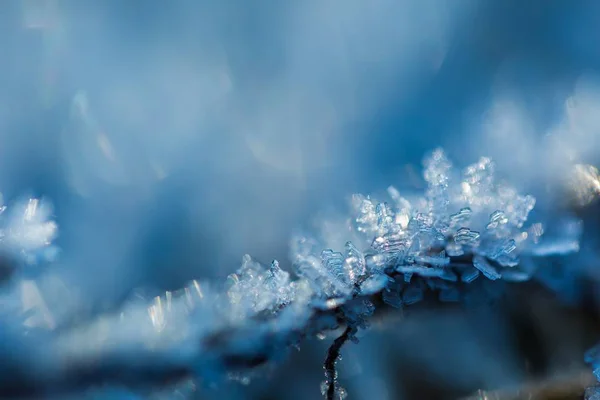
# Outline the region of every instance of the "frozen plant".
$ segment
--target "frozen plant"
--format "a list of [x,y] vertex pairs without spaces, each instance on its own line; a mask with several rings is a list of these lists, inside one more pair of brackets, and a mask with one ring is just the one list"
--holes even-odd
[[34,343],[20,337],[31,354],[28,361],[49,353],[59,370],[43,374],[20,365],[19,374],[1,380],[0,393],[12,396],[32,396],[42,393],[75,392],[99,385],[125,385],[131,388],[176,386],[191,381],[203,383],[232,379],[245,383],[259,367],[278,360],[303,339],[339,329],[341,334],[330,347],[324,364],[325,378],[321,390],[326,399],[342,399],[348,395],[338,382],[336,366],[342,346],[349,340],[357,343],[357,331],[368,327],[370,318],[378,307],[398,308],[414,304],[433,297],[442,302],[474,301],[473,282],[522,281],[532,277],[535,257],[576,251],[580,231],[576,228],[557,238],[545,238],[543,224],[527,222],[536,200],[495,179],[494,162],[485,157],[461,171],[454,168],[442,150],[437,148],[424,160],[424,176],[427,186],[424,196],[408,200],[392,187],[388,188],[389,201],[376,201],[369,196],[353,195],[351,203],[352,215],[348,223],[349,240],[343,249],[327,249],[318,237],[296,236],[291,241],[292,273],[284,270],[276,260],[267,267],[244,255],[242,266],[222,284],[194,281],[181,290],[143,301],[136,299],[126,303],[118,313],[99,316],[88,322],[47,331]]

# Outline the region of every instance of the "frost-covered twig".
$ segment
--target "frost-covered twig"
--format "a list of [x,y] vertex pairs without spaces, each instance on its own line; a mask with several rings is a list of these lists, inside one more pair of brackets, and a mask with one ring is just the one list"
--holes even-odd
[[327,379],[324,383],[324,392],[327,400],[334,400],[337,392],[338,397],[342,397],[345,395],[339,393],[339,390],[336,386],[338,385],[337,380],[337,375],[336,364],[340,356],[340,352],[343,345],[349,340],[351,332],[353,328],[349,326],[344,331],[338,338],[336,338],[327,351],[327,355],[324,364]]
[[[82,327],[74,327],[61,333],[59,337],[48,336],[46,331],[43,336],[33,336],[22,346],[31,350],[39,346],[35,342],[41,340],[45,349],[59,349],[58,353],[47,352],[44,356],[54,358],[50,371],[27,370],[27,365],[19,365],[9,373],[0,378],[0,397],[19,398],[34,398],[44,395],[81,392],[96,387],[123,386],[143,391],[155,388],[176,387],[180,383],[192,379],[215,379],[214,371],[222,371],[218,374],[245,374],[285,355],[286,349],[299,343],[302,339],[342,326],[346,327],[338,340],[332,343],[325,362],[326,378],[322,385],[326,394],[333,386],[335,399],[346,392],[336,379],[335,364],[341,345],[349,339],[355,340],[356,322],[350,314],[346,315],[348,304],[328,310],[316,308],[310,311],[310,317],[299,329],[283,333],[276,328],[277,324],[269,317],[257,316],[256,326],[237,327],[229,326],[197,338],[199,342],[163,351],[147,343],[141,347],[128,342],[118,350],[107,346],[97,349],[98,331],[109,328],[98,326],[91,332],[80,339]],[[367,296],[358,296],[351,301],[357,304],[377,304],[377,312],[392,312],[397,309],[395,305],[386,304],[381,291]],[[482,281],[468,285],[462,293],[466,296],[473,294],[485,284],[498,285]],[[429,296],[432,301],[437,301],[436,291],[425,291],[423,301]],[[132,333],[143,333],[143,325],[139,325]],[[195,345],[197,349],[191,357],[187,355]],[[424,279],[420,277],[414,277],[415,282]],[[266,328],[257,333],[258,326]],[[65,349],[64,344],[73,345]],[[180,352],[186,353],[182,358]]]
[[[84,324],[43,333],[43,351],[32,345],[29,359],[52,357],[54,367],[44,374],[23,372],[17,379],[0,380],[0,394],[31,395],[79,390],[87,386],[114,384],[141,387],[167,383],[186,378],[211,381],[250,373],[256,367],[282,357],[286,350],[303,339],[344,326],[345,332],[332,347],[334,355],[348,338],[356,342],[355,332],[366,327],[378,303],[397,308],[414,304],[433,294],[442,302],[477,301],[472,281],[522,281],[531,278],[535,267],[534,258],[578,250],[579,223],[568,222],[559,236],[546,238],[542,223],[525,225],[536,200],[531,196],[522,196],[509,186],[496,182],[492,160],[484,158],[460,172],[454,169],[442,150],[435,150],[425,161],[424,177],[428,184],[425,196],[407,201],[393,187],[388,189],[391,202],[378,202],[357,194],[352,199],[354,214],[340,230],[348,235],[344,253],[331,250],[324,237],[299,236],[293,239],[291,259],[296,276],[290,275],[275,261],[267,268],[245,255],[241,268],[224,284],[194,281],[178,292],[168,292],[149,301],[133,300],[115,314],[99,316]],[[327,393],[342,397],[345,393],[336,380],[333,363],[328,356],[325,366]]]

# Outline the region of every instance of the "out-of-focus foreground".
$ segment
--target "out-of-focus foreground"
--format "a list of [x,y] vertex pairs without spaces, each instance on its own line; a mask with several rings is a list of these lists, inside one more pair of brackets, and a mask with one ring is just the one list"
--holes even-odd
[[[237,269],[245,253],[266,264],[277,258],[288,271],[289,238],[297,231],[319,228],[338,247],[345,241],[333,221],[344,213],[347,196],[355,192],[378,194],[392,182],[403,193],[422,192],[421,159],[429,149],[442,145],[461,168],[485,154],[496,161],[498,175],[537,199],[535,212],[544,217],[575,211],[584,226],[579,253],[559,260],[549,259],[533,282],[509,286],[500,302],[465,311],[432,307],[405,318],[399,313],[386,314],[360,335],[360,344],[344,346],[339,376],[353,398],[455,399],[478,390],[512,389],[532,380],[543,381],[583,373],[583,352],[600,338],[598,319],[598,180],[600,120],[595,116],[600,100],[600,3],[593,1],[525,1],[347,0],[290,2],[181,0],[157,1],[4,0],[0,4],[0,187],[6,204],[40,196],[51,201],[59,230],[51,268],[32,271],[23,290],[23,307],[42,309],[40,324],[53,327],[75,315],[82,319],[113,310],[136,295],[150,297],[200,278],[222,280]],[[309,340],[277,368],[245,385],[237,381],[201,392],[205,398],[318,398],[323,356],[334,335],[325,341]],[[97,398],[134,396],[124,388],[101,388],[88,394]]]

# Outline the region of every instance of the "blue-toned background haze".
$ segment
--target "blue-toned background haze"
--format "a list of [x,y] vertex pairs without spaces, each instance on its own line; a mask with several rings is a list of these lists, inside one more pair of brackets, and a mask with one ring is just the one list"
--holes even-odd
[[[571,162],[598,162],[596,105],[600,105],[599,67],[600,3],[592,1],[446,1],[350,0],[281,2],[269,1],[143,1],[5,0],[0,5],[0,185],[7,200],[27,192],[47,197],[54,203],[63,254],[56,273],[70,285],[77,286],[91,304],[111,304],[137,287],[164,289],[178,287],[193,277],[223,277],[237,268],[243,254],[249,253],[265,263],[276,257],[286,264],[288,238],[296,229],[310,226],[311,220],[329,210],[341,211],[349,193],[381,191],[391,184],[405,190],[420,186],[420,161],[425,152],[440,145],[465,165],[486,154],[496,159],[500,173],[537,195],[543,209],[556,204],[549,187],[560,185],[562,173]],[[482,380],[510,381],[517,378],[504,370],[480,372]],[[390,380],[383,376],[368,382],[379,387]]]

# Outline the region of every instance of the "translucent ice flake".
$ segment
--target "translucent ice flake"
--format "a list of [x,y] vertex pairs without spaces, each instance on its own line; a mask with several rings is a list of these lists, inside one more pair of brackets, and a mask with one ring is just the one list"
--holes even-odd
[[405,250],[408,245],[410,245],[410,241],[401,233],[389,233],[384,235],[376,237],[373,241],[371,247],[378,252],[385,253],[397,253]]
[[465,283],[470,283],[479,277],[480,273],[479,269],[473,267],[469,267],[469,268],[464,269],[461,275],[461,281]]
[[501,240],[494,241],[489,247],[485,249],[485,253],[487,257],[491,260],[495,261],[500,265],[504,267],[513,267],[518,264],[518,260],[516,252],[516,243],[514,239],[499,239]]
[[367,276],[367,270],[370,265],[362,252],[355,246],[351,242],[347,242],[345,248],[345,254],[328,249],[322,251],[320,262],[313,256],[308,255],[303,257],[298,257],[295,264],[298,274],[306,278],[317,291],[322,293],[322,297],[349,297],[357,288],[357,282]]
[[447,266],[450,262],[450,258],[446,256],[446,252],[442,250],[438,255],[434,256],[426,255],[419,255],[414,257],[415,261],[418,263],[426,264],[434,266]]
[[322,260],[314,256],[306,256],[308,257],[297,258],[294,266],[298,275],[308,281],[312,287],[314,291],[322,297],[348,296],[351,292],[351,288],[339,279],[335,273],[331,273],[323,264]]
[[388,255],[379,253],[365,253],[365,263],[367,271],[375,272],[378,274],[382,274],[388,263],[389,258]]
[[490,220],[486,227],[489,230],[496,229],[508,223],[508,219],[503,211],[499,210],[495,210],[490,216]]
[[497,271],[495,267],[490,264],[485,258],[479,255],[475,255],[473,259],[473,265],[490,280],[496,280],[501,278],[501,274]]
[[453,282],[457,282],[458,280],[458,278],[456,274],[450,270],[444,268],[443,270],[443,274],[440,275],[439,278],[446,281]]
[[371,295],[379,292],[388,285],[390,279],[387,275],[381,274],[376,274],[370,276],[363,281],[360,286],[360,295]]
[[242,265],[235,274],[231,274],[228,278],[228,288],[227,295],[235,313],[239,319],[249,315],[265,311],[275,311],[280,307],[289,303],[292,299],[293,295],[289,274],[281,269],[277,261],[274,261],[268,269],[246,254],[242,261]]
[[[322,250],[319,257],[311,253],[316,247],[312,245],[307,246],[310,240],[303,238],[296,238],[293,244],[294,266],[298,275],[307,280],[315,292],[322,298],[342,298],[351,296],[358,288],[358,281],[366,277],[368,270],[377,271],[373,263],[378,263],[377,259],[367,258],[352,242],[347,242],[345,246],[345,254],[328,249]],[[387,261],[381,260],[382,269]]]
[[328,250],[322,251],[319,257],[314,253],[318,247],[315,241],[311,239],[303,237],[297,237],[292,240],[292,255],[293,265],[298,275],[309,283],[315,293],[324,298],[350,296],[352,289],[345,280],[342,269],[344,260],[341,254]]
[[477,246],[479,243],[480,233],[465,227],[464,227],[457,230],[454,235],[454,241],[456,244],[473,246]]
[[271,264],[269,271],[265,279],[265,289],[274,293],[275,295],[276,304],[284,305],[290,303],[293,298],[293,292],[290,280],[289,273],[280,269],[278,260],[274,260]]
[[322,251],[321,258],[323,266],[328,272],[330,274],[345,285],[348,285],[348,279],[344,270],[344,265],[345,259],[341,252],[335,252],[331,249],[327,249]]
[[440,277],[444,274],[444,270],[440,268],[436,268],[419,265],[401,265],[396,267],[396,271],[406,274],[411,274],[409,275],[415,274],[424,277]]
[[411,234],[421,233],[432,233],[433,229],[434,219],[431,214],[421,213],[416,213],[414,217],[410,220],[407,229]]
[[449,215],[449,220],[451,227],[464,224],[465,223],[470,219],[472,212],[471,208],[469,207],[463,207],[457,212]]
[[346,254],[345,263],[345,268],[347,272],[349,280],[353,283],[356,283],[358,279],[366,274],[366,263],[364,255],[353,243],[347,242],[345,245]]

